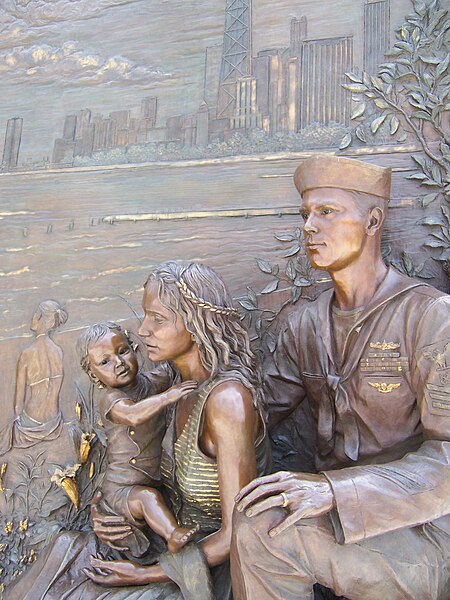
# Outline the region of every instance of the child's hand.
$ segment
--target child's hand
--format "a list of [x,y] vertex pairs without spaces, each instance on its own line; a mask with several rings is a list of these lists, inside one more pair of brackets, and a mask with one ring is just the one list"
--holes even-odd
[[193,380],[189,380],[191,381],[186,381],[180,384],[175,385],[168,389],[165,393],[167,399],[169,403],[173,403],[179,400],[184,396],[188,394],[194,390],[198,387],[198,383]]

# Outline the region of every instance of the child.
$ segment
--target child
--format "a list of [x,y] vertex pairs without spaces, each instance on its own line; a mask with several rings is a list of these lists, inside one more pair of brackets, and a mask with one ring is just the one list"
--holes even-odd
[[142,528],[142,521],[167,541],[169,551],[177,552],[196,534],[197,528],[188,529],[179,527],[175,517],[167,507],[161,494],[153,486],[158,483],[162,440],[165,432],[165,408],[177,401],[197,387],[197,381],[188,381],[169,388],[174,377],[162,368],[150,374],[138,373],[138,362],[130,342],[122,328],[114,323],[106,322],[93,325],[82,334],[76,346],[82,368],[97,386],[106,389],[100,400],[100,412],[108,441],[107,450],[108,463],[102,485],[103,500],[114,513],[124,516],[131,525]]

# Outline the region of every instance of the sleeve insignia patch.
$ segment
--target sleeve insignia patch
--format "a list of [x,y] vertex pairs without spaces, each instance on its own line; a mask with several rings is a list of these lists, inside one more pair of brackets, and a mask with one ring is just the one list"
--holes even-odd
[[444,347],[442,351],[435,349],[431,351],[424,352],[424,357],[434,362],[438,371],[446,369],[450,367],[450,343],[447,343]]

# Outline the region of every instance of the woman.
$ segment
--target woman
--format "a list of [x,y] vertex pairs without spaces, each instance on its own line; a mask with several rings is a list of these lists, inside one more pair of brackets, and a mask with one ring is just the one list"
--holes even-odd
[[[257,474],[267,471],[268,459],[259,371],[255,357],[250,349],[248,335],[241,322],[222,281],[213,270],[203,265],[169,262],[156,267],[145,284],[143,301],[144,317],[139,333],[147,348],[149,360],[157,363],[168,361],[182,381],[196,380],[199,388],[179,401],[174,409],[169,427],[163,442],[162,479],[176,517],[184,527],[198,525],[203,536],[199,546],[209,566],[213,567],[228,561],[231,537],[231,520],[235,497],[239,490]],[[133,585],[169,581],[166,573],[160,564],[143,567],[130,562],[109,562],[93,559],[92,566],[101,572],[90,571],[89,576],[98,583],[109,585]]]
[[[213,270],[201,264],[168,262],[159,266],[152,272],[145,285],[143,302],[144,318],[139,333],[146,345],[149,359],[164,366],[168,363],[175,374],[174,381],[196,380],[199,388],[178,402],[169,419],[170,423],[163,442],[162,487],[180,525],[185,526],[198,525],[200,529],[198,544],[190,544],[178,554],[162,554],[158,563],[148,566],[126,561],[107,561],[91,558],[92,570],[83,570],[99,587],[90,581],[79,583],[80,573],[68,575],[74,564],[81,565],[88,545],[72,538],[67,541],[78,555],[73,561],[63,542],[57,540],[41,562],[37,561],[25,577],[29,583],[29,596],[23,596],[15,586],[11,599],[27,598],[40,599],[33,591],[36,586],[35,576],[44,572],[46,579],[45,590],[57,585],[61,598],[61,573],[69,579],[71,592],[63,598],[88,600],[99,597],[113,599],[134,597],[147,600],[174,597],[174,586],[166,582],[175,581],[181,588],[185,598],[207,598],[209,568],[201,569],[201,564],[211,566],[216,598],[224,600],[230,597],[230,582],[226,572],[231,540],[231,520],[235,497],[241,488],[256,476],[267,472],[270,460],[263,416],[260,374],[256,359],[250,348],[248,335],[241,322],[223,282]],[[133,535],[130,527],[118,516],[101,514],[94,506],[94,529],[100,539],[114,547],[118,541]],[[63,551],[66,567],[60,564]]]
[[28,448],[43,441],[51,441],[57,439],[60,435],[63,424],[59,404],[59,395],[63,378],[63,354],[61,348],[51,339],[50,334],[66,322],[68,317],[67,313],[55,300],[47,300],[40,303],[31,321],[31,329],[35,335],[35,341],[21,353],[17,364],[16,385],[14,407],[16,418],[0,434],[0,455],[4,454],[12,448]]

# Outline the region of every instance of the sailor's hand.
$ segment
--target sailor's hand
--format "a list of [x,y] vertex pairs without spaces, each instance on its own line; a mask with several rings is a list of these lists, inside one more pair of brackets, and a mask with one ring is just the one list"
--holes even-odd
[[334,496],[330,484],[324,475],[283,471],[255,479],[242,489],[236,498],[237,510],[244,511],[247,516],[252,517],[274,507],[282,507],[288,511],[287,517],[278,525],[269,531],[270,536],[277,535],[301,519],[320,516],[329,512],[335,505]]

